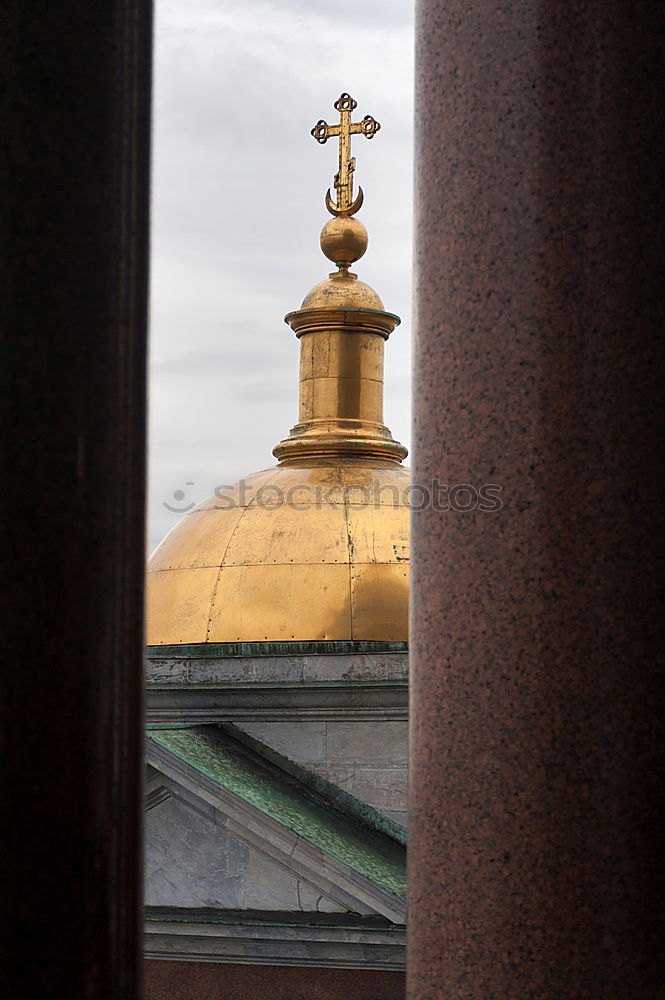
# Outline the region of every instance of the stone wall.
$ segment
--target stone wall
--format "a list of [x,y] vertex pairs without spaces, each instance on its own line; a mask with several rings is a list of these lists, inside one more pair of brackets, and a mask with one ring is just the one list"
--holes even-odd
[[197,806],[182,799],[182,789],[178,798],[172,795],[146,813],[144,898],[147,906],[216,907],[224,909],[256,909],[330,912],[339,911],[342,907],[266,855],[236,838],[226,829],[225,818],[210,807],[204,814],[202,802]]
[[238,728],[292,760],[308,768],[398,823],[406,826],[406,801],[408,750],[408,724],[404,721],[329,721],[243,723]]
[[147,713],[149,724],[165,724],[231,722],[257,740],[336,785],[399,824],[406,826],[408,674],[406,643],[317,643],[247,644],[215,644],[194,646],[148,647],[146,661]]

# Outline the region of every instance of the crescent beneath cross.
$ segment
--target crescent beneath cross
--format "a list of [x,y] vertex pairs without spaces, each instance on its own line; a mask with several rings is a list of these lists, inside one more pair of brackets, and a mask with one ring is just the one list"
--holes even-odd
[[358,194],[352,204],[346,208],[340,209],[332,199],[330,188],[327,191],[325,201],[326,207],[331,214],[335,217],[352,216],[359,210],[363,203],[364,195],[362,187],[359,187]]

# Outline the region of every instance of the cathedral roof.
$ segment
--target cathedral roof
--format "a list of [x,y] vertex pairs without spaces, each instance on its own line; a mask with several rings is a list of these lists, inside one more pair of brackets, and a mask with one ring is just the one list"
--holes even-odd
[[408,473],[401,463],[407,452],[383,423],[383,354],[385,342],[400,320],[386,311],[378,294],[348,269],[363,255],[369,241],[364,226],[353,216],[363,201],[362,189],[353,197],[354,160],[350,159],[349,138],[355,131],[371,139],[380,126],[369,115],[356,125],[350,121],[355,102],[345,93],[335,104],[342,118],[339,127],[319,122],[311,132],[319,143],[340,136],[340,165],[335,179],[336,203],[327,191],[326,204],[333,217],[321,230],[321,250],[339,268],[307,294],[300,309],[285,316],[300,343],[300,417],[288,436],[273,448],[278,465],[240,480],[232,489],[211,497],[183,519],[158,547],[149,561],[147,585],[147,641],[149,645],[230,642],[350,640],[406,641],[408,625]]
[[238,835],[251,838],[256,847],[288,864],[307,880],[320,883],[319,888],[345,900],[349,908],[361,913],[378,913],[401,924],[405,921],[406,853],[403,839],[390,835],[394,824],[320,778],[315,786],[306,779],[314,777],[302,768],[290,774],[222,726],[196,726],[152,730],[147,738],[149,764],[168,779],[171,786],[179,784],[233,821]]

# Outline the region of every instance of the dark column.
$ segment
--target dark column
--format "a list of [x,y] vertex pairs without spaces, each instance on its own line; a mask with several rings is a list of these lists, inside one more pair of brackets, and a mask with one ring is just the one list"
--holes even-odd
[[[427,510],[414,516],[413,558],[409,997],[478,1000],[654,1000],[663,993],[659,955],[665,954],[655,922],[663,899],[655,853],[662,834],[655,808],[662,791],[662,616],[656,580],[662,565],[656,448],[662,427],[663,284],[661,81],[663,5],[612,0],[421,0],[418,6],[415,461],[416,482],[502,486],[501,512]],[[469,502],[457,492],[457,508]]]
[[71,0],[53,3],[7,0],[2,13],[2,87],[0,129],[3,138],[2,209],[2,427],[2,693],[0,795],[3,832],[1,885],[4,915],[0,988],[6,997],[133,999],[139,995],[142,588],[144,553],[144,450],[151,6],[148,0]]
[[370,969],[361,969],[271,966],[245,964],[241,965],[211,962],[148,960],[146,964],[146,1000],[227,1000],[310,1000],[405,1000],[405,978],[403,973]]

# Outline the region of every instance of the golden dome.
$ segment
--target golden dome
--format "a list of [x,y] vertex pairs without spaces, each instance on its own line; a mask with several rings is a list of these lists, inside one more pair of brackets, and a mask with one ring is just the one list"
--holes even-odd
[[409,513],[405,491],[409,483],[408,471],[394,463],[379,464],[348,461],[339,464],[283,465],[254,474],[218,496],[213,495],[179,523],[156,549],[148,566],[147,641],[150,645],[250,641],[347,640],[407,641],[408,631],[408,544]]
[[327,279],[321,282],[311,289],[302,302],[301,309],[325,308],[346,309],[366,309],[378,311],[384,311],[383,302],[375,291],[368,285],[358,280],[357,275],[345,270],[340,270],[329,275]]
[[[339,203],[325,201],[334,217],[321,232],[322,250],[341,268],[311,290],[298,310],[284,317],[300,342],[299,421],[273,451],[279,465],[241,480],[231,489],[212,496],[188,515],[165,538],[149,560],[147,579],[147,641],[149,645],[233,642],[348,640],[406,641],[408,629],[408,471],[399,465],[407,452],[383,423],[383,359],[385,342],[400,320],[385,310],[379,295],[347,270],[368,246],[364,226],[350,216],[362,205],[362,192],[353,200],[352,179],[354,164],[340,151],[340,172],[335,182]],[[311,134],[325,142],[321,121]],[[363,134],[370,138],[379,127],[374,119],[371,133],[362,125]]]

